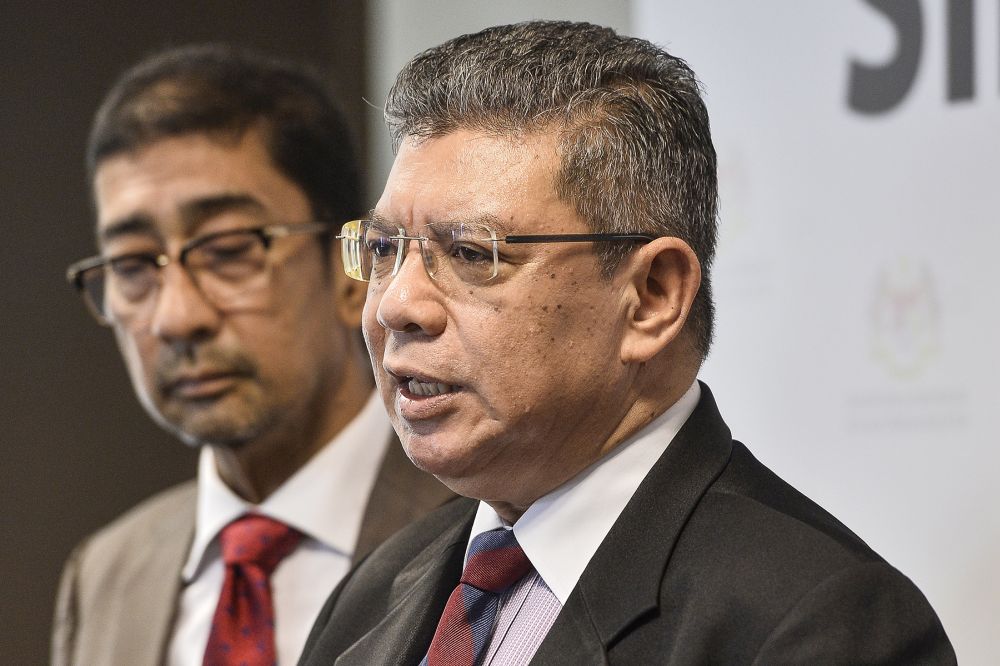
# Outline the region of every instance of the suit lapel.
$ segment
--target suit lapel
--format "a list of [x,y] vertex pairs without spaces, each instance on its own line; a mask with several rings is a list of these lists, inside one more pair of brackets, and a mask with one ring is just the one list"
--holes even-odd
[[606,663],[604,651],[626,633],[631,625],[643,616],[658,609],[661,584],[670,556],[687,520],[708,488],[725,468],[732,450],[731,433],[719,414],[713,397],[707,386],[701,384],[702,397],[691,416],[643,481],[589,564],[545,640],[532,660],[534,664],[583,663]]
[[394,664],[412,666],[422,659],[430,643],[447,600],[461,576],[465,552],[476,504],[470,503],[471,511],[466,519],[457,521],[395,577],[390,593],[390,609],[384,619],[342,654],[335,662],[338,666],[382,664]]
[[455,497],[451,491],[432,476],[417,469],[407,457],[397,437],[392,435],[365,510],[352,562],[354,566],[388,537],[420,517]]
[[182,584],[181,571],[194,535],[194,501],[192,492],[191,511],[178,512],[173,520],[166,520],[158,526],[157,535],[149,544],[135,544],[145,549],[143,557],[130,559],[123,567],[120,577],[120,613],[116,614],[114,633],[116,637],[113,652],[122,656],[112,662],[119,663],[159,665],[165,662],[168,644],[176,614]]

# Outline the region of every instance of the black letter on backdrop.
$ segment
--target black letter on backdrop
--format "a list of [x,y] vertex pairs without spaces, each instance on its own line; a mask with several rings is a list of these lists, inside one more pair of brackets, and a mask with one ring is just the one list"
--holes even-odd
[[923,40],[923,18],[919,0],[864,0],[873,8],[882,13],[893,23],[897,36],[897,46],[894,58],[887,64],[880,66],[871,66],[855,61],[850,62],[848,102],[850,108],[860,113],[873,114],[887,112],[900,103],[909,91],[918,69]]
[[974,15],[973,0],[949,0],[947,13],[948,49],[948,71],[947,94],[948,100],[960,100],[974,98]]

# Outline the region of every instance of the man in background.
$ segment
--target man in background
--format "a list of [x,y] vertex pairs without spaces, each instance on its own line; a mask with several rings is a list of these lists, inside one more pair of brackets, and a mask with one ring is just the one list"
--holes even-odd
[[713,309],[708,278],[716,241],[716,157],[697,80],[684,62],[649,43],[589,24],[535,22],[494,28],[454,39],[415,57],[401,72],[387,98],[386,113],[398,152],[385,189],[369,220],[344,225],[346,272],[369,283],[363,323],[379,390],[410,459],[470,500],[453,501],[383,544],[342,583],[319,616],[303,657],[303,664],[683,664],[954,663],[955,655],[937,617],[919,590],[832,516],[776,476],[733,439],[708,388],[696,379],[712,339]]
[[447,489],[413,467],[403,454],[372,388],[370,368],[358,330],[365,289],[343,275],[334,235],[340,224],[360,213],[358,171],[347,129],[319,79],[294,65],[222,46],[200,46],[164,52],[134,67],[117,82],[98,111],[88,146],[88,166],[97,213],[98,256],[73,264],[68,275],[100,322],[112,327],[140,402],[159,424],[201,451],[197,480],[157,494],[83,542],[69,559],[60,588],[53,639],[54,664],[293,664],[326,594],[359,558],[390,534],[451,496]]

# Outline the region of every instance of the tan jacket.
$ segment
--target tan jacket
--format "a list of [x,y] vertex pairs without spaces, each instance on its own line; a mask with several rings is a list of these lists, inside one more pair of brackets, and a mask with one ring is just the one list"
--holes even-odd
[[[196,483],[191,481],[162,492],[139,505],[81,543],[71,555],[64,569],[57,600],[52,639],[52,666],[152,666],[164,663],[182,583],[181,572],[194,536],[196,509]],[[365,511],[354,558],[355,563],[397,530],[455,496],[432,477],[417,470],[406,457],[399,442],[393,436]]]

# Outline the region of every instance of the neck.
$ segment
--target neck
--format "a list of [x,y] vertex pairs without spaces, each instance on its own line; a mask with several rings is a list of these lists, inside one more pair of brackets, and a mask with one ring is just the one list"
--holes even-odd
[[363,409],[371,391],[372,383],[369,374],[352,362],[331,396],[324,396],[299,419],[288,418],[285,427],[272,430],[261,436],[235,447],[211,445],[219,475],[229,488],[246,501],[256,504],[263,502],[329,443]]
[[[695,380],[695,375],[690,373],[672,373],[659,371],[655,368],[643,368],[640,373],[656,379],[648,382],[642,376],[637,384],[640,390],[617,423],[608,429],[608,433],[600,438],[602,445],[576,450],[579,454],[572,465],[563,465],[561,475],[553,476],[552,471],[561,467],[555,463],[538,465],[539,469],[545,470],[535,484],[531,484],[529,492],[517,498],[505,497],[503,501],[489,499],[485,500],[505,522],[514,524],[532,504],[574,478],[586,469],[609,454],[620,446],[630,437],[644,428],[678,402]],[[524,477],[526,470],[520,470],[516,476]]]

